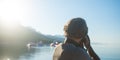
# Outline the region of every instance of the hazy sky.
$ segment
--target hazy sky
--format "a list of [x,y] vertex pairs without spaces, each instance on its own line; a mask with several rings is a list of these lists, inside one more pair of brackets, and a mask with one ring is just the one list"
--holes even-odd
[[99,41],[112,42],[116,42],[120,40],[120,0],[0,0],[0,18],[5,20],[10,23],[10,21],[13,25],[16,20],[18,24],[19,23],[25,26],[28,26],[34,28],[35,30],[40,32],[44,34],[52,34],[50,35],[58,34],[63,35],[63,27],[64,25],[69,19],[77,17],[81,17],[85,19],[87,23],[89,30],[89,34],[91,38],[91,39]]

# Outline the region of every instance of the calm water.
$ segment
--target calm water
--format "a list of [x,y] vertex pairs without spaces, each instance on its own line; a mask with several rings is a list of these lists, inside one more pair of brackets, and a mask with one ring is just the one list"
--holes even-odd
[[101,59],[102,60],[120,60],[120,48],[119,43],[113,43],[115,44],[111,43],[108,43],[104,44],[96,44],[98,45],[94,44],[93,43],[93,47],[94,49],[100,57]]
[[[100,56],[101,60],[120,60],[120,51],[119,53],[120,47],[118,47],[118,44],[92,44],[92,46],[98,55]],[[19,57],[18,60],[52,60],[52,57],[54,48],[48,47],[33,47],[35,48],[28,49],[28,53]],[[5,59],[3,60],[13,60],[9,58],[9,57]],[[31,53],[31,51],[34,51],[34,53]]]
[[[18,60],[52,60],[52,57],[54,48],[53,47],[49,47],[48,46],[44,47],[35,47],[30,49],[35,49],[35,53],[30,54],[32,53],[30,53],[20,57]],[[30,50],[29,49],[29,51],[30,51]]]

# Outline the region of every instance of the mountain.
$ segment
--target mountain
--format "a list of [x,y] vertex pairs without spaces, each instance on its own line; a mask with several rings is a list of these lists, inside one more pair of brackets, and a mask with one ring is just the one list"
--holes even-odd
[[63,35],[47,35],[45,36],[53,40],[53,42],[57,42],[55,41],[59,42],[63,42],[65,38],[64,37]]
[[[30,27],[25,27],[21,25],[19,25],[12,27],[8,27],[1,25],[0,26],[0,60],[1,60],[1,57],[7,56],[17,58],[22,55],[27,54],[28,50],[27,48],[27,44],[31,42],[37,43],[41,41],[42,41],[43,44],[48,45],[53,42],[55,40],[56,40],[53,36],[53,38],[50,38],[46,36],[45,35],[38,32]],[[54,38],[54,40],[52,39]],[[32,52],[34,52],[33,50]]]
[[12,43],[14,42],[17,43],[18,41],[21,42],[25,43],[32,42],[36,42],[43,41],[43,43],[48,43],[52,42],[52,39],[49,39],[44,35],[35,31],[35,30],[29,27],[25,27],[20,25],[16,27],[14,28],[16,29],[5,29],[7,28],[0,27],[0,41],[3,42],[7,42],[8,41]]

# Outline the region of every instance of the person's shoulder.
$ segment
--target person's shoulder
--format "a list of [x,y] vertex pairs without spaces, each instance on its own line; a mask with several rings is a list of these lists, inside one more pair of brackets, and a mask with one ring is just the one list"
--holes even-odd
[[58,45],[57,45],[55,49],[58,50],[64,50],[64,52],[68,52],[72,53],[72,52],[76,53],[85,52],[83,48],[77,47],[75,45],[68,43],[66,44],[62,43]]
[[55,48],[55,50],[62,50],[62,43],[59,43]]
[[61,49],[65,51],[72,52],[70,51],[75,51],[76,49],[76,47],[72,44],[67,43],[67,44],[62,43],[58,45],[57,45],[55,49],[57,49],[55,50]]
[[[76,45],[71,44],[67,43],[69,44],[59,44],[56,48],[56,54],[62,54],[62,57],[67,58],[68,58],[76,60],[82,60],[80,59],[85,60],[89,60],[90,59],[88,55],[87,56],[87,52],[82,48],[74,46]],[[68,60],[69,59],[67,59],[67,60]]]
[[63,43],[58,43],[60,44],[56,45],[55,49],[59,48],[60,46],[61,48]]

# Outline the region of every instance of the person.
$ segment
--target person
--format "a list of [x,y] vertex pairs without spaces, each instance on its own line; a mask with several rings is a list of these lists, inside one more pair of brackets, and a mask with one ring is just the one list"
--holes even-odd
[[[71,19],[66,25],[65,23],[64,30],[65,36],[66,38],[64,43],[62,44],[60,44],[55,48],[53,56],[53,60],[93,60],[91,59],[96,60],[100,60],[100,59],[97,55],[93,50],[90,44],[90,40],[88,34],[87,35],[88,31],[88,28],[86,23],[84,19],[80,18],[75,18]],[[87,50],[87,51],[84,49],[84,44],[85,46]],[[86,52],[88,51],[88,53]]]
[[83,49],[85,47],[82,45],[85,45],[86,49],[87,50],[89,54],[92,59],[93,60],[100,60],[99,56],[96,54],[90,44],[90,39],[88,35],[82,39],[80,43],[80,45]]

